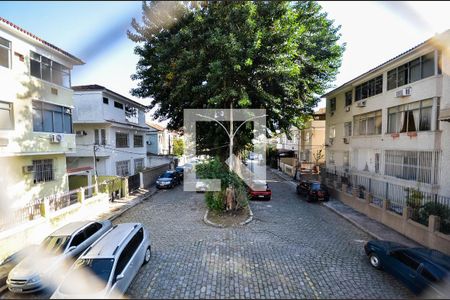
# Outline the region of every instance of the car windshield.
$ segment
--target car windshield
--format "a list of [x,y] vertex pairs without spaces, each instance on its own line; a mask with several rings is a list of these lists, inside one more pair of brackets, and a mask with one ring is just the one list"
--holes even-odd
[[160,178],[173,178],[174,174],[172,173],[166,173],[162,174]]
[[53,254],[63,252],[66,247],[68,242],[69,242],[70,236],[47,236],[41,244],[41,249],[45,252]]
[[184,171],[183,170],[183,168],[181,167],[177,167],[176,170],[180,172]]
[[[60,292],[64,294],[86,294],[99,292],[104,289],[109,279],[114,262],[114,258],[103,258],[101,259],[80,259],[75,262],[74,267],[65,278],[63,284],[61,285]],[[94,275],[98,280],[92,280],[88,274]]]
[[321,184],[319,183],[312,183],[311,188],[311,189],[316,191],[321,189]]

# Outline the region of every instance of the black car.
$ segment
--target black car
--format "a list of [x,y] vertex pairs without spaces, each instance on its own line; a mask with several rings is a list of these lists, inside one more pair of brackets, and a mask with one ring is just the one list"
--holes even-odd
[[323,184],[318,181],[306,180],[302,180],[297,186],[296,188],[297,194],[305,196],[308,202],[317,201],[328,201],[329,199],[329,193],[327,187]]
[[158,178],[156,181],[156,186],[158,189],[165,188],[172,188],[179,184],[180,184],[181,181],[178,172],[174,170],[168,170],[160,176]]
[[175,168],[176,173],[177,172],[180,179],[181,180],[183,180],[184,174],[184,166],[179,166]]
[[389,241],[371,240],[364,245],[365,252],[369,258],[370,264],[377,269],[382,269],[390,273],[406,284],[414,293],[423,295],[427,298],[448,298],[450,294],[450,256],[436,250],[425,248],[412,248],[404,245]]

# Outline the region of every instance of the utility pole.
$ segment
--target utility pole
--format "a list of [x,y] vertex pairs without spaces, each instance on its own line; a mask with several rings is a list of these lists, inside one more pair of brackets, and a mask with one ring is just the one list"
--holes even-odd
[[98,191],[98,180],[97,165],[97,161],[96,152],[98,149],[97,150],[97,145],[94,144],[93,147],[94,163],[95,182],[95,192],[97,195]]
[[233,158],[232,160],[233,154],[233,142],[234,138],[233,129],[233,108],[232,103],[231,101],[230,108],[230,123],[229,142],[229,157],[230,161],[229,166],[229,171],[231,172],[233,169]]

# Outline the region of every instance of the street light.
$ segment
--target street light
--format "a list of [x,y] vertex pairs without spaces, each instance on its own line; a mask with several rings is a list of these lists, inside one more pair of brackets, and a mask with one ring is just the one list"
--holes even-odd
[[212,117],[206,116],[199,114],[195,114],[198,116],[203,118],[208,119],[217,123],[224,129],[228,136],[230,141],[229,146],[229,158],[230,156],[229,170],[232,171],[233,169],[233,162],[232,158],[233,154],[233,140],[235,136],[238,131],[243,125],[249,121],[265,117],[268,115],[266,114],[262,115],[253,117],[247,119],[237,127],[235,131],[233,131],[233,123],[232,110],[230,113],[230,131],[228,131],[226,127],[220,122]]

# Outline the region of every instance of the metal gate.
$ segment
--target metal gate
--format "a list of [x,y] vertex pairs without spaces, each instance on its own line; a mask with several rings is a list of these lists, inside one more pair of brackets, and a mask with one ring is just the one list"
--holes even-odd
[[128,177],[128,189],[129,193],[130,193],[138,189],[139,189],[140,185],[140,174],[138,173],[134,175]]

